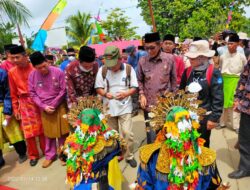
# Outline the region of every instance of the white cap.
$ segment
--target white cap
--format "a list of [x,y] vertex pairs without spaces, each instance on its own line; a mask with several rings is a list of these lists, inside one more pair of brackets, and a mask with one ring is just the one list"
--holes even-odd
[[242,32],[239,32],[238,35],[240,40],[248,40],[249,39],[246,33]]

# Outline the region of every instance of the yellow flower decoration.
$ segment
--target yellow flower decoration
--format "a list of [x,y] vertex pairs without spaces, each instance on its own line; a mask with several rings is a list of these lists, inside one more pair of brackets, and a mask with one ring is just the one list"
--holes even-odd
[[198,129],[200,126],[201,125],[197,122],[193,120],[192,121],[192,126],[194,129]]
[[178,128],[174,122],[166,122],[166,124],[165,124],[167,128],[167,133],[171,133],[174,137],[179,137],[179,133],[180,135],[179,130]]
[[175,123],[179,122],[179,121],[181,118],[189,116],[189,112],[185,110],[186,111],[182,111],[175,114]]
[[102,121],[101,122],[106,125],[107,124],[107,120],[106,119],[102,119]]
[[88,131],[89,127],[88,125],[82,123],[81,126],[81,130],[84,132],[82,133],[86,133]]

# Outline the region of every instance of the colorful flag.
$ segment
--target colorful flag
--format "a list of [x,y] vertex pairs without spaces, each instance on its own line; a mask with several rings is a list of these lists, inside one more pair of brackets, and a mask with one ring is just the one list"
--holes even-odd
[[94,23],[90,26],[92,26],[92,28],[89,41],[88,40],[88,45],[94,44],[93,43],[93,39],[96,33],[96,25]]
[[234,8],[236,2],[234,0],[229,6],[230,11],[229,9],[229,11],[227,20],[226,25],[226,29],[229,29],[229,25],[232,19],[233,12]]
[[123,179],[124,181],[123,175],[119,166],[118,160],[117,156],[115,157],[109,162],[108,167],[108,178],[109,186],[109,190],[122,190],[122,185]]
[[95,23],[96,25],[97,32],[99,36],[101,41],[103,41],[104,36],[105,36],[102,29],[101,25],[97,22]]
[[44,46],[47,36],[47,30],[51,29],[51,28],[55,21],[61,13],[67,4],[67,0],[59,0],[57,4],[55,6],[50,13],[47,18],[42,25],[32,45],[32,49],[38,51],[44,51]]

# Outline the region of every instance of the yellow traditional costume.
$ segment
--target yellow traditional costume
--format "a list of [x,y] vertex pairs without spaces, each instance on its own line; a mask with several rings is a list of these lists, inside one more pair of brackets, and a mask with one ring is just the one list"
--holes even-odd
[[4,143],[9,141],[12,144],[24,140],[23,135],[18,122],[14,117],[7,121],[4,116],[5,115],[12,115],[12,110],[10,94],[8,84],[7,74],[5,70],[0,69],[0,149],[4,149],[3,148]]
[[67,117],[72,128],[72,132],[66,140],[65,143],[64,151],[67,155],[67,177],[66,182],[76,189],[84,189],[89,190],[94,183],[96,183],[103,189],[108,189],[121,190],[122,175],[118,165],[118,161],[116,156],[120,154],[122,144],[118,133],[107,126],[107,122],[105,117],[100,110],[103,110],[102,106],[102,102],[95,97],[79,98],[77,105],[73,105]]
[[216,157],[216,153],[212,150],[203,146],[204,140],[198,137],[201,135],[196,131],[199,127],[199,120],[205,112],[202,108],[198,108],[199,102],[197,100],[195,95],[186,95],[182,90],[175,94],[168,93],[163,97],[158,97],[158,102],[152,109],[150,115],[151,119],[151,124],[158,132],[157,137],[154,143],[143,146],[140,150],[140,159],[141,163],[138,172],[138,184],[137,189],[158,190],[206,190],[211,185],[219,186],[221,180],[216,167],[215,161]]

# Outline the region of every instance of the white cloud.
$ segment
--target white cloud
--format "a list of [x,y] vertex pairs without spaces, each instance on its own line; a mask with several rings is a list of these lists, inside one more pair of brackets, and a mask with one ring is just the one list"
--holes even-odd
[[[128,17],[131,18],[132,25],[138,27],[137,32],[140,36],[150,31],[150,27],[145,23],[140,15],[141,10],[136,7],[138,0],[87,0],[89,1],[83,0],[68,0],[68,4],[62,13],[53,26],[54,27],[64,26],[65,24],[64,20],[69,16],[75,14],[79,10],[83,12],[88,12],[92,15],[96,15],[101,6],[101,18],[104,20],[112,8],[116,8],[118,7],[125,10]],[[57,2],[59,0],[18,0],[26,6],[31,12],[33,16],[29,21],[30,25],[30,28],[26,28],[22,27],[22,31],[29,36],[33,32],[37,32],[45,19],[48,15]],[[250,17],[250,7],[245,8],[247,18]]]
[[[78,10],[82,12],[90,13],[92,15],[96,15],[101,6],[101,13],[100,15],[101,19],[105,19],[108,14],[112,8],[116,8],[118,7],[125,10],[128,17],[131,18],[132,26],[138,26],[137,32],[140,36],[150,31],[150,27],[145,23],[140,15],[141,10],[136,7],[137,3],[137,0],[91,0],[87,1],[83,0],[68,0],[68,3],[62,13],[53,26],[54,27],[64,26],[65,24],[64,20],[69,16],[75,14]],[[22,27],[22,31],[29,36],[33,32],[37,32],[45,19],[56,4],[58,0],[18,0],[26,6],[31,12],[33,17],[29,20],[30,28],[26,28]]]

